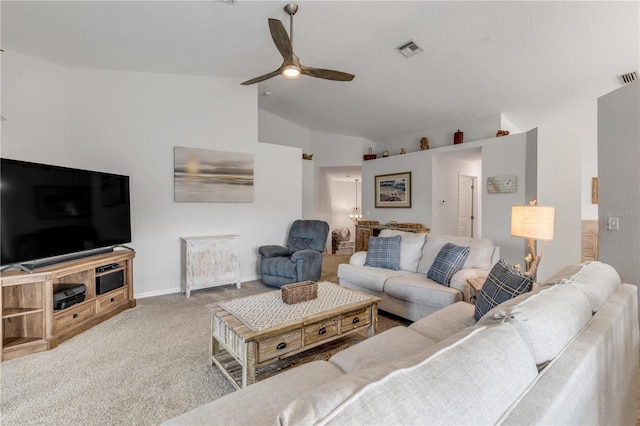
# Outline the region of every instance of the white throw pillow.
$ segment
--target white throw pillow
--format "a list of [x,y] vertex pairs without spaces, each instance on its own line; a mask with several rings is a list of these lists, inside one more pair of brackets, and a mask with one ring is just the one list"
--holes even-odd
[[422,252],[422,257],[419,263],[417,271],[426,275],[440,250],[446,243],[452,243],[458,246],[466,247],[470,248],[469,254],[464,264],[463,269],[470,268],[476,268],[488,270],[492,267],[491,259],[494,249],[493,240],[485,238],[471,238],[440,234],[428,233]]

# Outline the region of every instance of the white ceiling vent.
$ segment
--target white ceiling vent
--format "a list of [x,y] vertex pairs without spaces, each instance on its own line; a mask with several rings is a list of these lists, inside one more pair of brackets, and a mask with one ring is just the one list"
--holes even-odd
[[622,85],[633,82],[634,81],[638,79],[638,72],[636,71],[637,72],[632,72],[618,76],[621,85]]
[[414,56],[424,51],[424,50],[418,43],[413,40],[411,40],[396,48],[401,54],[407,58]]

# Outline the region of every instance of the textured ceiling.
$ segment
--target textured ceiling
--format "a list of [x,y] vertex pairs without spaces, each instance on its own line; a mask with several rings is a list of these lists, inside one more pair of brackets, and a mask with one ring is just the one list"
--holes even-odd
[[[300,8],[294,19],[294,49],[304,65],[341,70],[357,75],[351,83],[334,82],[306,77],[291,81],[278,77],[241,90],[270,91],[270,96],[259,96],[259,107],[311,130],[365,137],[378,142],[410,135],[437,124],[465,122],[501,112],[514,121],[579,96],[600,96],[618,87],[616,75],[638,70],[640,53],[639,2],[563,2],[299,1]],[[15,2],[1,1],[2,48],[70,67],[227,77],[240,82],[277,69],[282,60],[271,39],[266,19],[279,18],[289,28],[288,16],[283,10],[284,2],[260,1],[121,1]],[[411,39],[416,40],[426,51],[408,60],[394,49]]]

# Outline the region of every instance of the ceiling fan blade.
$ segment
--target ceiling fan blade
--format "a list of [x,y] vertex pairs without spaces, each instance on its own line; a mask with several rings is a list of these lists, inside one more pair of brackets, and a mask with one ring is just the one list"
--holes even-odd
[[353,80],[355,76],[351,74],[339,71],[309,67],[301,66],[301,73],[307,75],[318,78],[337,81],[349,81]]
[[251,79],[241,83],[241,85],[249,85],[257,83],[271,78],[280,74],[280,69],[279,69],[270,73]]
[[285,62],[292,59],[293,53],[291,42],[282,22],[277,19],[269,18],[268,21],[271,34],[273,40],[277,48],[283,57]]

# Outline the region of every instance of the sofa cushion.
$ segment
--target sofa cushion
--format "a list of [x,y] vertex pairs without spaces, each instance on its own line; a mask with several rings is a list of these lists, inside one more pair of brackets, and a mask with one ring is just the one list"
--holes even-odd
[[493,309],[478,321],[478,325],[489,325],[505,321],[513,325],[529,348],[534,357],[536,364],[541,365],[555,358],[561,351],[583,328],[590,321],[592,316],[589,301],[583,292],[575,284],[544,286],[537,292],[524,294],[508,301]]
[[[231,393],[194,409],[163,423],[163,425],[205,425],[255,424],[256,419],[275,419],[280,411],[284,409],[291,401],[303,392],[342,376],[344,374],[333,364],[326,361],[314,361],[283,372],[247,387],[241,391]],[[272,392],[277,388],[277,393]]]
[[462,301],[463,297],[462,293],[456,289],[444,286],[435,282],[423,275],[410,273],[405,275],[389,277],[384,285],[384,289],[385,293],[396,298],[420,304],[432,306],[438,308],[442,308],[458,301]]
[[567,280],[580,271],[587,263],[578,263],[576,264],[568,265],[564,267],[557,271],[542,284],[546,285],[559,284],[564,280]]
[[377,267],[395,270],[399,270],[400,242],[400,236],[396,236],[392,237],[369,237],[367,256],[365,266]]
[[479,238],[480,239],[439,234],[429,233],[423,248],[422,257],[418,266],[418,272],[426,275],[428,271],[440,250],[446,243],[452,243],[456,245],[470,248],[469,254],[464,264],[463,268],[476,268],[489,270],[492,265],[491,261],[494,250],[494,246],[491,239]]
[[433,313],[411,324],[408,328],[434,341],[439,342],[477,323],[474,317],[474,306],[465,302],[457,302],[452,305],[448,306]]
[[616,270],[610,265],[598,261],[592,262],[585,265],[575,274],[568,280],[584,292],[591,306],[592,312],[597,312],[607,301],[611,296],[621,285],[621,280]]
[[415,331],[401,326],[397,326],[357,344],[341,351],[332,356],[329,361],[333,363],[346,373],[367,368],[375,367],[383,363],[396,360],[416,352],[420,352],[432,346],[436,341]]
[[528,292],[531,288],[532,280],[528,277],[523,275],[501,259],[491,270],[477,297],[475,308],[475,318],[478,320],[495,306],[520,294]]
[[427,277],[442,285],[449,286],[450,282],[452,276],[461,269],[469,253],[469,247],[456,246],[455,244],[450,243],[446,243],[440,250],[429,270],[427,274]]
[[536,366],[526,346],[511,325],[504,324],[496,327],[484,327],[473,330],[454,342],[443,347],[434,344],[432,353],[418,363],[402,368],[395,368],[385,374],[382,366],[377,369],[363,370],[343,376],[303,394],[278,415],[277,423],[285,425],[302,424],[494,424],[508,407],[522,394],[537,375]]
[[385,229],[380,232],[379,237],[385,237],[400,236],[400,251],[399,268],[407,271],[416,272],[422,255],[422,251],[426,238],[427,233],[418,233],[394,230],[390,229]]
[[362,287],[379,292],[384,291],[385,283],[388,278],[407,275],[417,275],[408,271],[387,269],[383,268],[378,268],[367,266],[360,266],[349,264],[340,264],[338,268],[338,277],[342,280],[354,283]]

